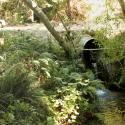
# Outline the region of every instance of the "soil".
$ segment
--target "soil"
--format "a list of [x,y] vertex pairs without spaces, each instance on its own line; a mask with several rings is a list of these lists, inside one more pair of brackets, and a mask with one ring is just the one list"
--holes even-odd
[[[30,24],[21,25],[11,26],[5,26],[2,28],[0,28],[0,31],[24,31],[37,34],[38,35],[44,36],[48,36],[49,35],[49,31],[47,29],[44,25],[45,24],[39,23],[34,23]],[[71,24],[66,27],[69,27],[71,30],[76,31],[80,31],[84,29],[83,25],[81,24]],[[65,31],[65,30],[62,24],[61,23],[55,24],[54,23],[52,24],[55,29],[59,32],[61,32]]]

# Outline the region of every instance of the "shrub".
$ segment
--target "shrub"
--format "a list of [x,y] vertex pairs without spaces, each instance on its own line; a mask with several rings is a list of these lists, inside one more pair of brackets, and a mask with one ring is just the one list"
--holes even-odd
[[0,85],[0,91],[3,93],[9,93],[13,94],[17,97],[22,97],[27,95],[29,90],[30,90],[30,86],[31,82],[28,75],[28,72],[25,65],[21,63],[17,63],[19,64],[16,64],[11,67],[6,71],[1,79],[2,79]]

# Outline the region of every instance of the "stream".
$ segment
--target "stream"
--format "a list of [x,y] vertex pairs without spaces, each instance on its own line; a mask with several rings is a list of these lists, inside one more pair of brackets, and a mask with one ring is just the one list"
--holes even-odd
[[101,112],[104,123],[101,125],[125,125],[125,93],[121,92],[119,92],[111,91],[106,89],[104,90],[97,90],[96,92],[98,97],[99,105],[100,112]]

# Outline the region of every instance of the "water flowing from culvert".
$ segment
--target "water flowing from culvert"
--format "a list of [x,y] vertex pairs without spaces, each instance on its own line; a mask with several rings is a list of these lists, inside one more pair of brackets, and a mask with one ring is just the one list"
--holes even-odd
[[107,90],[97,90],[96,93],[98,97],[99,101],[99,109],[102,114],[104,122],[102,125],[125,125],[125,116],[124,118],[125,110],[125,93],[121,92],[116,92],[112,91],[105,89]]

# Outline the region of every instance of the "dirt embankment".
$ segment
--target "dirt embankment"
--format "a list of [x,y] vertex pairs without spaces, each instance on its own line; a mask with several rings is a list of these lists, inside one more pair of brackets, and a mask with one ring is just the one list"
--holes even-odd
[[[41,23],[42,24],[38,24],[37,23],[33,24],[22,25],[16,26],[6,26],[2,28],[0,28],[0,31],[4,32],[5,31],[19,31],[33,33],[35,35],[40,35],[44,37],[49,35],[50,34],[46,27]],[[79,24],[72,24],[68,26],[71,30],[78,31],[80,31],[84,29],[83,25]],[[62,24],[59,24],[55,26],[53,23],[54,28],[59,32],[61,32],[65,31],[65,30]]]

